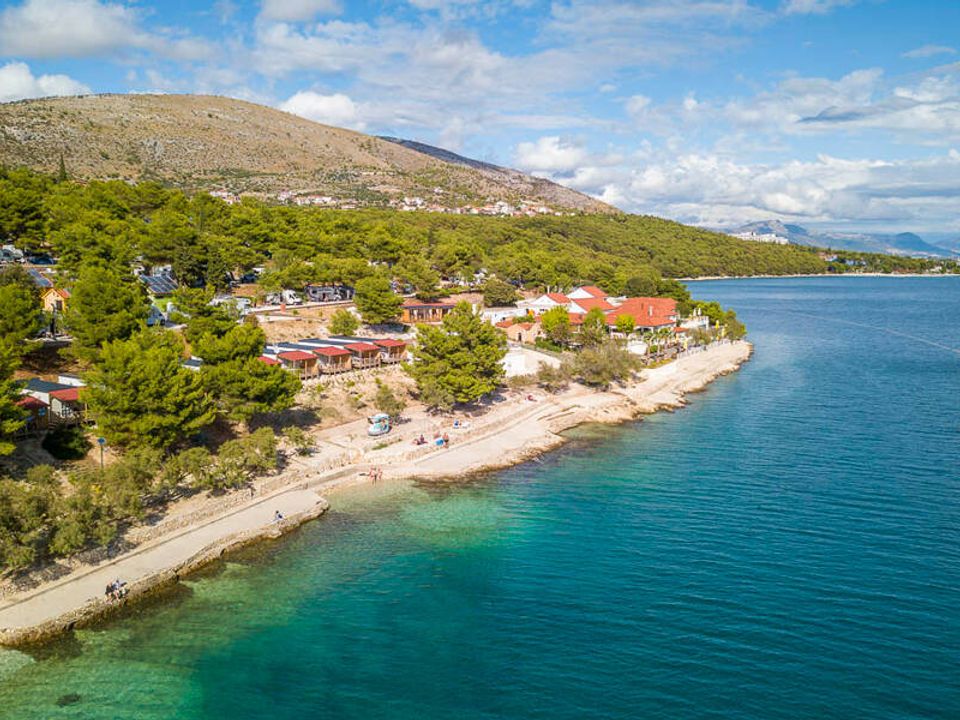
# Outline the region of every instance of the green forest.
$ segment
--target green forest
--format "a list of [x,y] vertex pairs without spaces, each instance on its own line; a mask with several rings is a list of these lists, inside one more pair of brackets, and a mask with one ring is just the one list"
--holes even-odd
[[205,194],[191,195],[150,182],[132,185],[118,181],[75,183],[20,169],[0,172],[0,236],[25,251],[51,253],[68,276],[76,274],[84,264],[96,263],[126,269],[139,262],[145,267],[170,264],[181,286],[224,286],[228,274],[266,265],[266,283],[294,288],[309,281],[354,283],[386,266],[393,277],[420,289],[436,278],[469,280],[478,269],[524,287],[568,288],[583,283],[596,283],[612,293],[626,292],[628,280],[643,285],[640,279],[730,275],[820,273],[845,271],[844,258],[857,256],[857,270],[924,270],[931,261],[839,252],[837,262],[826,262],[815,249],[748,242],[654,217],[625,215],[583,215],[564,217],[508,218],[369,210],[344,211],[271,205],[250,198],[232,206]]

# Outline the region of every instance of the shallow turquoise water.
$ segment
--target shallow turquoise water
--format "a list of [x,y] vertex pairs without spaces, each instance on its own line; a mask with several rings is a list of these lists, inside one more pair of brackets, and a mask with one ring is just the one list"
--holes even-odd
[[97,630],[87,630],[32,655],[0,650],[0,718],[581,718],[957,718],[960,706],[960,279],[896,279],[830,278],[699,283],[694,294],[733,304],[749,325],[757,354],[740,372],[717,382],[686,409],[619,428],[583,428],[567,447],[536,462],[462,485],[379,486],[345,497],[329,515],[281,542],[257,548],[194,580],[174,596]]

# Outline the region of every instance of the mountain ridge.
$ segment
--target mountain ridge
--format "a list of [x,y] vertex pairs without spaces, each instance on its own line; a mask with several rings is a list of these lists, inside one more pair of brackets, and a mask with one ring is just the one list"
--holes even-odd
[[787,239],[791,244],[850,251],[926,257],[953,257],[960,253],[946,246],[930,243],[917,234],[908,232],[898,233],[851,233],[823,231],[812,231],[800,225],[785,223],[777,219],[772,219],[744,224],[728,232],[739,233],[773,234]]
[[474,161],[475,165],[447,160],[417,148],[431,147],[412,141],[397,142],[318,123],[280,110],[222,96],[198,95],[104,94],[24,100],[0,104],[0,162],[8,166],[24,166],[51,173],[57,172],[61,158],[70,177],[77,179],[157,180],[187,190],[217,190],[266,197],[282,193],[323,195],[371,206],[382,206],[409,196],[420,196],[447,208],[501,201],[514,204],[527,199],[559,210],[604,213],[619,212],[616,208],[560,185],[513,170]]

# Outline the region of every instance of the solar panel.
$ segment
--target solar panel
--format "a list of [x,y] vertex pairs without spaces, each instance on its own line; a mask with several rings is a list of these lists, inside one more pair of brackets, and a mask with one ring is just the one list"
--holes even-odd
[[53,287],[53,282],[48,278],[35,269],[29,269],[28,273],[38,287],[45,288]]
[[166,295],[171,294],[177,289],[177,285],[175,281],[170,275],[164,274],[159,274],[155,275],[147,275],[141,276],[141,280],[145,283],[152,294],[157,295]]

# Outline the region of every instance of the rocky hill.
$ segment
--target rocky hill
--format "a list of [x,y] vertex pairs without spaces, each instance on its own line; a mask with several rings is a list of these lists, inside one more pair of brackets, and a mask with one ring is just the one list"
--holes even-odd
[[274,196],[282,192],[322,195],[374,206],[412,196],[446,207],[527,200],[563,210],[614,212],[612,207],[562,186],[515,171],[474,161],[424,145],[381,138],[316,123],[275,109],[225,97],[188,95],[99,95],[31,100],[0,104],[0,163],[57,173],[61,156],[68,175],[75,179],[159,180],[189,190],[223,190],[231,193]]

